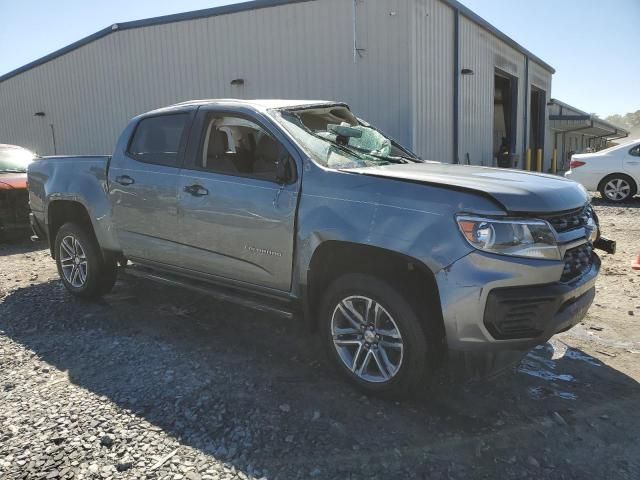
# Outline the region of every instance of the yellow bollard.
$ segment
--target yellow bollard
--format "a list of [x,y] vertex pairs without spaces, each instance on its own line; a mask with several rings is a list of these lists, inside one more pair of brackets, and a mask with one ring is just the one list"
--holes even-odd
[[537,149],[536,156],[536,171],[538,172],[542,172],[542,149]]
[[526,153],[525,168],[528,172],[529,171],[531,170],[531,149],[527,149]]
[[555,174],[557,173],[557,149],[554,149],[552,155],[552,163],[551,165],[552,173]]

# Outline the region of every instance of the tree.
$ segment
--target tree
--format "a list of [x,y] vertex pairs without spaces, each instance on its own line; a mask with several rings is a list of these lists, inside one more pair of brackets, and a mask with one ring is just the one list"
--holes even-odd
[[629,131],[631,137],[636,137],[640,136],[640,110],[636,110],[638,111],[628,113],[624,115],[617,114],[606,117],[605,120],[617,126]]

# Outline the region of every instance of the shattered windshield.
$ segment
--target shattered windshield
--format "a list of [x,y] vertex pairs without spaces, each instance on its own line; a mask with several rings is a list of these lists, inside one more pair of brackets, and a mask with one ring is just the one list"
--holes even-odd
[[23,173],[27,171],[28,164],[31,163],[34,158],[34,154],[27,150],[19,147],[9,146],[0,146],[0,173]]
[[346,169],[402,163],[420,162],[420,159],[372,126],[358,120],[347,107],[338,105],[277,111],[275,115],[280,124],[300,143],[316,162],[325,167],[336,169]]

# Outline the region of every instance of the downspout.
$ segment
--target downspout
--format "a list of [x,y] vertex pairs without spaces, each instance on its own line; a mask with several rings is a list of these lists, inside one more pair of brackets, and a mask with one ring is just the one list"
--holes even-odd
[[48,125],[50,126],[52,141],[53,145],[54,155],[57,155],[57,150],[55,134],[53,122]]
[[459,114],[460,80],[460,59],[459,50],[460,46],[459,33],[459,10],[455,8],[454,13],[454,68],[454,84],[453,107],[453,164],[459,164]]
[[353,31],[353,63],[356,64],[357,62],[358,51],[357,42],[357,26],[356,22],[357,22],[356,18],[357,12],[357,0],[353,0],[353,23],[352,27]]
[[523,123],[524,127],[523,150],[523,158],[525,158],[528,147],[528,113],[529,107],[528,103],[529,99],[529,57],[525,55],[525,68],[524,103],[524,121]]

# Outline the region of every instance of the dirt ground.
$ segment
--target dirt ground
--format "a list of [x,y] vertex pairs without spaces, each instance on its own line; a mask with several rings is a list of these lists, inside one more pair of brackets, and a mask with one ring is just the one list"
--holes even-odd
[[612,206],[596,198],[594,202],[605,235],[618,241],[617,255],[604,255],[595,303],[583,323],[529,353],[515,371],[494,381],[468,385],[440,383],[403,403],[364,397],[342,382],[323,358],[316,339],[291,323],[196,295],[129,278],[120,279],[113,292],[94,304],[74,299],[63,288],[44,245],[27,243],[0,245],[0,478],[161,478],[174,479],[414,478],[423,479],[493,478],[570,479],[640,479],[640,274],[629,267],[640,246],[640,199],[624,207]]

